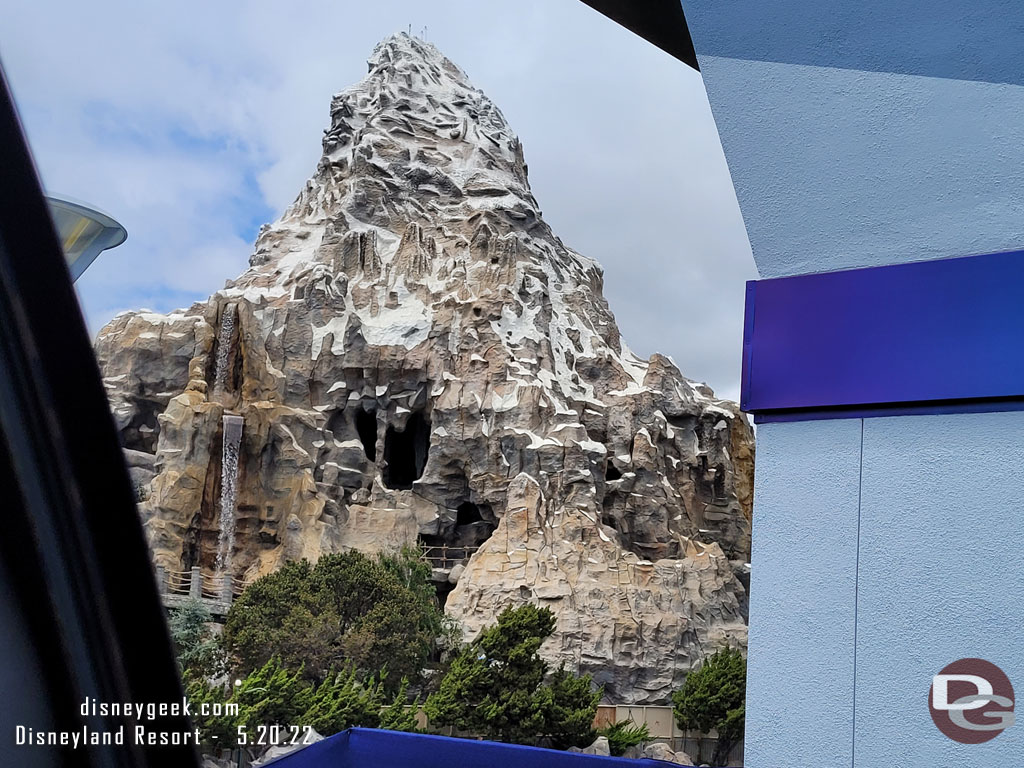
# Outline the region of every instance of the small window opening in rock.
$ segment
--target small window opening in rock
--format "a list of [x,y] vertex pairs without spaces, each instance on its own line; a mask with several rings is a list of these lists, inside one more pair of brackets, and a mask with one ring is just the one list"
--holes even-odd
[[713,491],[714,499],[720,501],[726,499],[725,472],[724,468],[721,464],[716,466],[713,487]]
[[473,311],[474,316],[479,317],[481,316],[482,312],[481,308],[479,307],[474,307],[472,311]]
[[459,526],[469,525],[477,522],[481,522],[483,518],[477,505],[470,502],[464,502],[457,507],[456,514],[456,525]]
[[389,488],[399,490],[411,489],[414,482],[422,476],[428,456],[430,432],[430,424],[421,412],[416,412],[409,417],[404,429],[400,431],[393,426],[388,426],[385,436],[384,459],[386,463],[382,476],[383,484]]
[[498,264],[499,260],[500,259],[497,256],[491,257],[491,261],[490,259],[491,264]]
[[[445,582],[435,582],[436,593],[439,606],[443,611],[448,597],[453,590],[455,585]],[[436,660],[440,661],[440,651],[438,651],[438,657]]]
[[614,481],[622,478],[622,473],[615,467],[613,463],[609,461],[606,465],[606,470],[605,477],[606,481]]
[[368,411],[361,408],[355,412],[355,427],[360,440],[363,446],[365,454],[371,462],[376,462],[377,423],[376,412],[372,410]]

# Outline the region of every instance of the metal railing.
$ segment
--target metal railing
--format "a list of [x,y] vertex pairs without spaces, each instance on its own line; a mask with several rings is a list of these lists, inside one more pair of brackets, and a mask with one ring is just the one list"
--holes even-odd
[[158,566],[156,570],[158,583],[161,595],[231,603],[236,598],[241,595],[250,582],[243,578],[230,575],[204,575],[201,568],[197,567],[182,571],[169,570]]
[[421,549],[423,558],[434,568],[441,569],[449,569],[459,564],[466,563],[479,548],[478,546],[455,546],[443,545],[431,546],[423,545]]

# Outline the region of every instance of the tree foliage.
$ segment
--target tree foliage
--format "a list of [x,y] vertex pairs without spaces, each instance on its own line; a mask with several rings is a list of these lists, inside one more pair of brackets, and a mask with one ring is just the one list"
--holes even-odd
[[407,702],[408,680],[404,678],[393,697],[387,697],[383,683],[386,673],[370,677],[364,681],[359,680],[354,667],[350,666],[340,672],[330,674],[327,679],[313,690],[309,708],[303,716],[303,721],[323,735],[333,734],[350,727],[377,727],[393,730],[411,731],[416,730],[416,713],[419,707],[418,699],[411,703]]
[[211,615],[204,605],[198,600],[192,599],[169,612],[168,625],[183,678],[218,676],[224,672],[226,660],[216,635],[210,627]]
[[593,736],[592,724],[602,690],[594,690],[591,676],[576,677],[561,667],[545,685],[548,666],[538,654],[541,644],[554,630],[555,616],[549,609],[525,605],[515,609],[507,609],[499,615],[497,624],[484,630],[479,637],[456,655],[438,690],[427,698],[424,709],[433,726],[454,726],[458,730],[503,741],[531,744],[547,738],[557,747],[588,744]]
[[648,724],[637,725],[631,720],[619,721],[600,729],[598,733],[608,738],[610,753],[614,756],[622,756],[628,748],[638,745],[650,740]]
[[[323,736],[329,736],[351,727],[379,727],[394,730],[415,730],[418,701],[407,702],[408,682],[404,679],[393,696],[388,696],[381,681],[385,675],[377,674],[361,681],[353,665],[328,675],[322,683],[314,684],[305,680],[301,669],[291,670],[284,667],[279,657],[275,657],[230,688],[211,684],[205,679],[191,681],[186,691],[197,713],[203,703],[220,706],[204,716],[197,714],[197,724],[206,743],[232,743],[240,726],[255,734],[261,726],[310,726]],[[239,705],[237,712],[226,709],[225,704]]]
[[412,551],[372,558],[356,551],[322,556],[314,566],[305,560],[291,563],[251,584],[230,609],[222,640],[243,671],[257,669],[277,654],[287,668],[303,668],[308,680],[324,682],[333,671],[351,665],[364,678],[387,663],[388,673],[382,682],[389,691],[397,690],[403,677],[417,678],[443,630],[443,619],[430,578],[430,567]]
[[709,657],[699,669],[689,674],[682,689],[673,694],[674,713],[679,727],[685,730],[696,730],[706,733],[716,729],[718,735],[718,741],[712,763],[722,766],[734,744],[743,736],[745,720],[746,661],[737,649],[726,648]]

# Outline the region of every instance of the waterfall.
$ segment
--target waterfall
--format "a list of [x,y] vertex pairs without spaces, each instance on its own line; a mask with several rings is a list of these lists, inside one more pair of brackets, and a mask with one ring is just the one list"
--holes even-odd
[[[222,474],[221,485],[219,523],[220,527],[216,565],[217,572],[227,577],[231,576],[231,561],[234,543],[238,466],[240,446],[243,428],[243,418],[233,414],[224,414],[223,420]],[[218,367],[220,362],[218,354]]]
[[214,382],[214,393],[223,392],[227,383],[228,365],[237,314],[237,304],[232,303],[226,306],[222,315],[216,353],[216,364]]

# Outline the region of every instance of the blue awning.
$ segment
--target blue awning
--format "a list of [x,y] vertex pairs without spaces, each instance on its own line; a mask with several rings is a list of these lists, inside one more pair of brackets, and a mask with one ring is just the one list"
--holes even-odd
[[431,768],[587,768],[664,768],[672,764],[652,759],[631,759],[590,755],[518,745],[376,729],[352,728],[285,756],[266,765],[276,768]]

